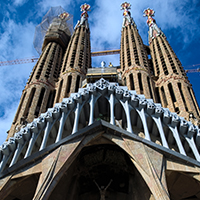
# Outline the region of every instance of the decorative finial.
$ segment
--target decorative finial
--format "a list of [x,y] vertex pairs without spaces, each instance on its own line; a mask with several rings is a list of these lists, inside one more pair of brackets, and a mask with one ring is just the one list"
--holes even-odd
[[153,9],[147,8],[148,9],[144,10],[144,15],[143,16],[151,17],[154,16],[155,11]]
[[154,15],[155,11],[149,8],[146,9],[146,11],[145,9],[143,13],[145,14],[143,15],[144,17],[147,16],[148,17],[147,22],[148,26],[150,27],[154,24],[152,23],[157,23],[154,21],[156,20],[152,18]]
[[82,12],[81,16],[81,20],[79,21],[78,22],[76,26],[74,27],[76,28],[82,25],[86,25],[85,26],[88,30],[89,26],[88,21],[88,17],[89,17],[87,12],[90,11],[90,5],[85,3],[86,4],[82,4],[80,7]]
[[129,10],[131,9],[131,4],[126,2],[125,2],[121,4],[121,10],[124,10],[123,14],[124,18],[123,19],[122,28],[124,28],[124,27],[129,25],[130,24],[134,24],[135,26],[135,24],[131,16],[131,14]]
[[146,17],[145,16],[149,19],[147,19],[147,23],[149,27],[149,43],[151,43],[153,39],[161,34],[164,35],[163,33],[158,27],[156,23],[155,19],[151,18],[154,16],[155,12],[153,9],[147,8],[146,11],[145,9],[143,13],[145,14],[142,16]]
[[90,11],[90,5],[85,3],[86,4],[82,4],[80,7],[82,12],[85,12]]
[[62,12],[59,16],[59,17],[61,20],[65,20],[69,17],[69,13],[65,12],[63,14]]
[[125,2],[121,4],[121,10],[127,10],[131,9],[131,5],[132,4]]

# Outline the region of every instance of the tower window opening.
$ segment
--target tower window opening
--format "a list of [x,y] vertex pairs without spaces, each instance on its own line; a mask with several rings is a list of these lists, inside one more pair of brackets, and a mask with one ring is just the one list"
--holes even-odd
[[[187,87],[191,98],[196,112],[198,116],[199,114],[199,113],[197,109],[197,106],[195,102],[195,98],[192,94],[193,91],[192,90],[190,87]],[[191,93],[191,91],[192,91],[192,92]]]
[[85,44],[84,37],[81,42],[81,45],[84,45],[84,42]]
[[150,82],[149,77],[147,77],[147,81],[149,89],[151,99],[153,99],[153,96]]
[[44,54],[42,58],[42,60],[39,67],[36,75],[36,79],[39,79],[44,65],[45,63],[45,61],[47,57],[49,52],[52,45],[52,43],[49,43],[46,49],[45,50]]
[[140,90],[140,93],[143,94],[143,87],[141,73],[138,73],[138,78]]
[[60,99],[60,95],[62,90],[63,80],[63,79],[60,81],[58,93],[56,101],[56,103],[58,103]]
[[67,98],[67,94],[69,94],[71,86],[72,76],[70,74],[68,77],[67,86],[65,98],[66,96]]
[[72,40],[71,40],[69,45],[68,46],[68,47],[65,54],[66,56],[64,59],[63,66],[64,64],[62,72],[64,72],[65,71],[68,59],[69,51],[71,48],[72,44]]
[[76,46],[78,43],[78,38],[79,40],[78,35],[77,33],[75,41]]
[[186,111],[188,111],[188,108],[186,104],[185,98],[182,91],[182,87],[181,83],[178,83],[179,92],[180,92],[182,98],[185,108]]
[[126,44],[128,44],[129,43],[128,38],[128,36],[126,36]]
[[180,112],[179,108],[177,107],[176,106],[175,111],[178,115]]
[[29,110],[31,106],[33,99],[36,89],[37,88],[33,88],[31,91],[31,92],[28,103],[27,104],[24,114],[25,117],[27,117],[29,113]]
[[38,101],[35,111],[34,115],[35,115],[37,118],[40,112],[41,108],[41,107],[43,100],[43,99],[45,92],[45,88],[42,88]]
[[134,74],[130,74],[129,76],[130,82],[130,88],[131,90],[135,90],[134,82],[133,75]]
[[176,102],[176,98],[174,93],[173,88],[171,83],[169,83],[168,86],[169,91],[173,102]]
[[80,80],[80,76],[77,76],[76,83],[75,93],[76,92],[78,92]]
[[163,107],[167,107],[168,104],[167,101],[164,89],[163,85],[161,88],[161,92],[163,100]]
[[168,75],[169,74],[166,66],[165,60],[162,53],[161,48],[159,44],[158,40],[156,40],[157,48],[158,52],[160,56],[162,67],[165,75]]
[[161,100],[159,92],[159,88],[157,87],[156,86],[155,91],[157,99],[157,103],[161,103]]
[[57,79],[60,73],[61,67],[60,62],[61,64],[61,58],[62,60],[61,55],[61,48],[59,45],[58,48],[59,46],[58,51],[58,58],[56,63],[53,77],[56,79]]
[[50,91],[48,99],[48,102],[46,106],[46,111],[48,108],[52,108],[53,106],[54,101],[56,93],[56,90],[52,90],[54,91]]
[[169,74],[167,69],[166,64],[161,65],[163,66],[163,70],[165,75],[168,75]]

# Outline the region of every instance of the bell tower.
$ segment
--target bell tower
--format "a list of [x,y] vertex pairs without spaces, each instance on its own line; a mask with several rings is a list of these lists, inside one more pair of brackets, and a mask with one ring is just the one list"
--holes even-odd
[[88,68],[91,68],[91,58],[90,37],[90,33],[88,21],[88,12],[90,8],[90,5],[85,3],[86,4],[81,5],[81,10],[82,12],[80,22],[79,20],[76,26],[75,25],[75,30],[73,34],[67,49],[64,55],[63,60],[61,71],[61,73],[58,85],[58,92],[56,96],[56,103],[61,102],[63,98],[68,97],[69,97],[71,93],[78,92],[79,87],[81,87],[81,84],[85,77]]
[[156,23],[155,19],[151,18],[154,16],[154,10],[149,8],[144,11],[144,16],[147,16],[147,23],[149,27],[149,44],[153,65],[156,78],[156,92],[163,107],[167,107],[171,112],[175,112],[181,116],[186,118],[188,120],[190,119],[192,114],[199,121],[199,108],[196,100],[194,94],[192,87],[180,62],[166,38],[164,34],[158,27]]
[[123,17],[124,15],[121,34],[121,43],[120,62],[122,74],[122,78],[125,86],[126,84],[129,90],[137,90],[135,91],[139,94],[143,94],[148,98],[155,99],[155,96],[153,92],[154,90],[154,85],[151,78],[149,66],[148,61],[148,57],[142,40],[138,32],[137,27],[133,19],[132,19],[130,11],[129,11],[131,7],[130,3],[125,2],[121,4],[121,8],[124,12],[123,13]]
[[68,45],[71,35],[71,34],[66,23],[67,18],[69,17],[69,13],[63,13],[58,17],[54,18],[47,31],[44,40],[42,48],[42,53],[38,61],[34,67],[32,72],[26,85],[24,90],[23,90],[20,102],[15,116],[10,130],[9,131],[8,138],[14,135],[15,132],[19,131],[21,127],[32,121],[36,118],[42,113],[46,112],[48,108],[53,106],[53,103],[56,92],[56,83],[58,78],[59,78],[62,61],[62,57],[65,50]]

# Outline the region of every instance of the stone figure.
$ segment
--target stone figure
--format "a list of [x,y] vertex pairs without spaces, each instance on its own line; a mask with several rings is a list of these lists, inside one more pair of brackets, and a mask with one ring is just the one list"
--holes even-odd
[[101,62],[101,67],[104,68],[106,64],[106,62],[104,61]]
[[100,192],[100,200],[107,200],[105,199],[106,195],[105,197],[106,193],[106,191],[112,182],[112,178],[106,187],[104,186],[99,186],[95,180],[93,180],[96,185],[98,188]]

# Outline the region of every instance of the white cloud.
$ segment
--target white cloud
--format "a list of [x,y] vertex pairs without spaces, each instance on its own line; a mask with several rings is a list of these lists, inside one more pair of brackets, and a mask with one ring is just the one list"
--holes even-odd
[[33,64],[26,64],[22,65],[6,66],[0,68],[0,77],[4,77],[0,79],[0,86],[1,84],[0,91],[1,96],[0,101],[0,117],[1,115],[0,122],[0,141],[5,139],[6,135],[6,131],[10,129],[11,124],[14,118],[15,113],[23,90],[26,83],[26,81],[31,71]]
[[[24,64],[22,65],[15,65],[1,66],[0,69],[0,86],[1,84],[0,91],[1,96],[0,101],[0,114],[1,118],[0,123],[0,141],[4,140],[7,136],[6,131],[9,130],[14,117],[21,94],[24,87],[27,79],[31,71],[33,64]],[[18,59],[34,56],[32,55],[37,55],[32,45],[35,25],[31,22],[27,21],[23,23],[25,24],[17,23],[10,17],[10,13],[8,11],[1,23],[1,26],[4,32],[0,36],[0,60],[2,61]]]
[[[35,50],[33,49],[33,45],[32,45],[35,25],[31,22],[27,22],[24,24],[17,24],[14,20],[10,19],[8,20],[4,20],[1,24],[1,25],[4,30],[4,31],[0,36],[0,52],[1,52],[0,56],[1,61],[3,58],[8,60],[27,57],[35,54]],[[1,57],[2,55],[3,57],[2,59]]]
[[3,117],[1,117],[0,124],[0,144],[1,144],[6,140],[7,136],[7,132],[10,128],[12,122],[14,118],[15,113],[17,108],[17,102],[13,103],[15,104],[11,104],[11,106],[6,109]]
[[28,1],[26,0],[15,0],[14,3],[15,6],[21,6]]
[[122,19],[122,13],[119,8],[120,3],[120,0],[115,1],[115,5],[111,5],[114,3],[110,2],[105,3],[105,1],[100,1],[98,0],[96,1],[97,5],[92,12],[89,19],[91,20],[91,38],[92,42],[95,42],[95,46],[98,45],[102,45],[106,42],[108,46],[115,46],[119,47],[120,42],[119,38],[120,38]]
[[[30,57],[36,53],[34,49],[32,44],[33,36],[34,24],[26,22],[24,25],[20,24],[16,24],[13,20],[10,19],[7,21],[4,20],[1,24],[4,29],[4,33],[0,37],[0,59],[1,61],[18,59],[23,58]],[[31,70],[32,65],[28,64],[23,65],[1,66],[0,69],[0,77],[4,77],[0,81],[0,86],[1,84],[0,91],[1,95],[0,102],[1,108],[7,104],[12,104],[21,94],[22,89]]]

